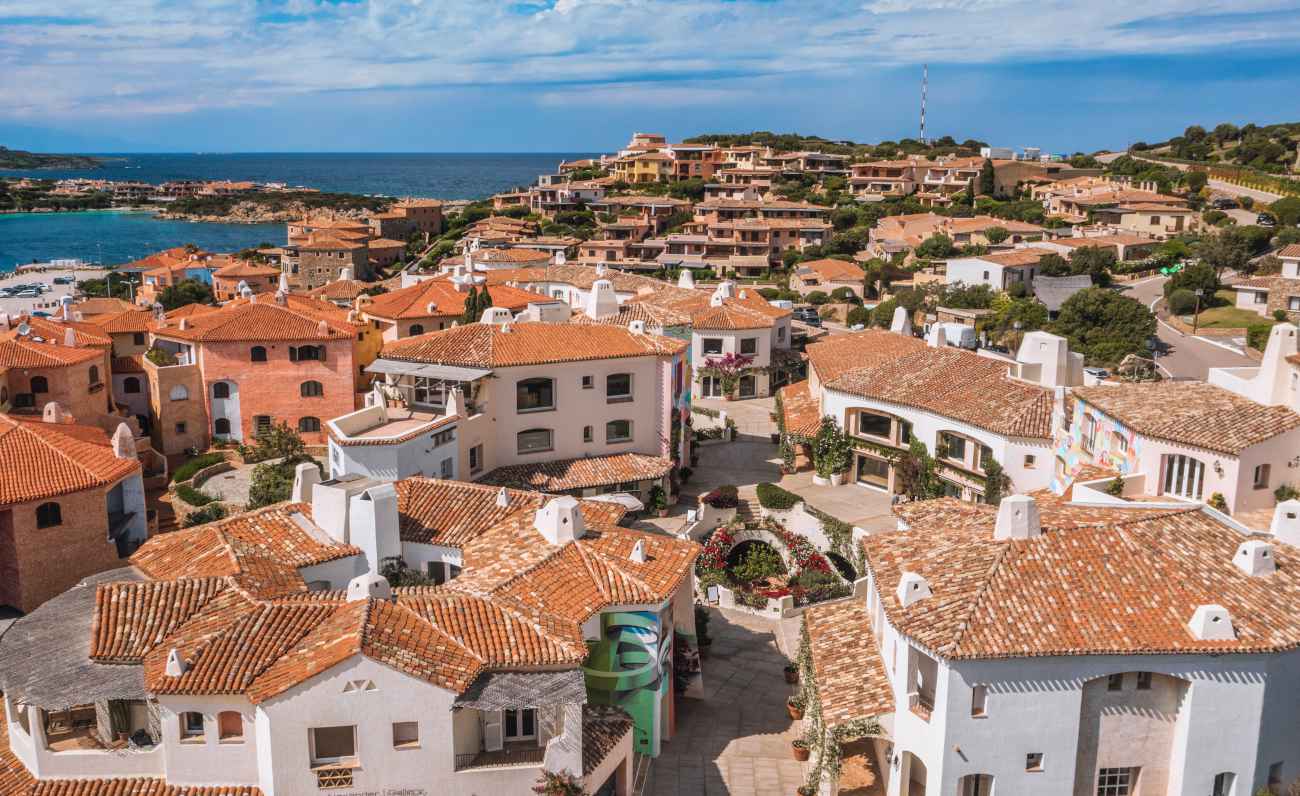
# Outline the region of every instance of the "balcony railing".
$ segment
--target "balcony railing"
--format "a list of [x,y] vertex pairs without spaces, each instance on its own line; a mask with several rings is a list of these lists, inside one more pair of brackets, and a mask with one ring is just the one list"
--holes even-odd
[[473,753],[455,755],[454,763],[456,771],[493,767],[511,767],[538,766],[544,762],[545,748],[536,746],[534,741],[520,744],[509,744],[500,751],[481,751]]
[[318,789],[324,790],[331,789],[349,788],[353,786],[353,769],[349,767],[325,767],[316,769]]
[[934,708],[934,700],[933,695],[929,695],[918,692],[911,692],[908,696],[909,711],[928,722],[932,715]]

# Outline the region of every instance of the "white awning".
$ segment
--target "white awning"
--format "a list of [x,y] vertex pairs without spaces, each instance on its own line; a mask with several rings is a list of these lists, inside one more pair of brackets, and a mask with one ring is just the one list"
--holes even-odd
[[582,499],[614,503],[622,506],[630,512],[635,512],[643,510],[644,506],[643,502],[631,494],[624,492],[602,494]]
[[487,369],[408,362],[394,360],[378,359],[365,368],[366,373],[408,375],[452,381],[469,382],[489,375],[493,372]]

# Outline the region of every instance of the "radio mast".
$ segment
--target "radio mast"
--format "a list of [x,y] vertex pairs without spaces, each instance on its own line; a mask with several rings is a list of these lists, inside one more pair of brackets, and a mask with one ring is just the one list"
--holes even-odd
[[921,143],[927,143],[926,132],[926,106],[928,86],[928,64],[923,64],[923,77],[921,89],[920,124],[920,139]]

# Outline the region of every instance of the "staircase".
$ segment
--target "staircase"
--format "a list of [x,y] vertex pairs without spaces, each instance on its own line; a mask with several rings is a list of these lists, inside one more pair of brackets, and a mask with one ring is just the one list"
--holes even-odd
[[739,486],[738,493],[737,519],[743,522],[757,522],[761,520],[761,507],[756,497],[756,485]]

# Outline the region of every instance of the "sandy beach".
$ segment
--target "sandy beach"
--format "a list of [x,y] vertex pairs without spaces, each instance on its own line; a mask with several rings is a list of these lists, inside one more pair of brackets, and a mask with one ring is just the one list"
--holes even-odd
[[[0,312],[10,315],[40,311],[55,314],[60,306],[62,296],[74,294],[75,284],[54,284],[54,277],[74,277],[74,270],[65,268],[61,269],[52,268],[41,272],[16,273],[6,272],[0,280],[0,288],[13,287],[17,285],[42,283],[50,285],[52,289],[35,298],[0,297]],[[102,278],[109,272],[103,268],[80,267],[75,270],[76,279],[81,280]]]

